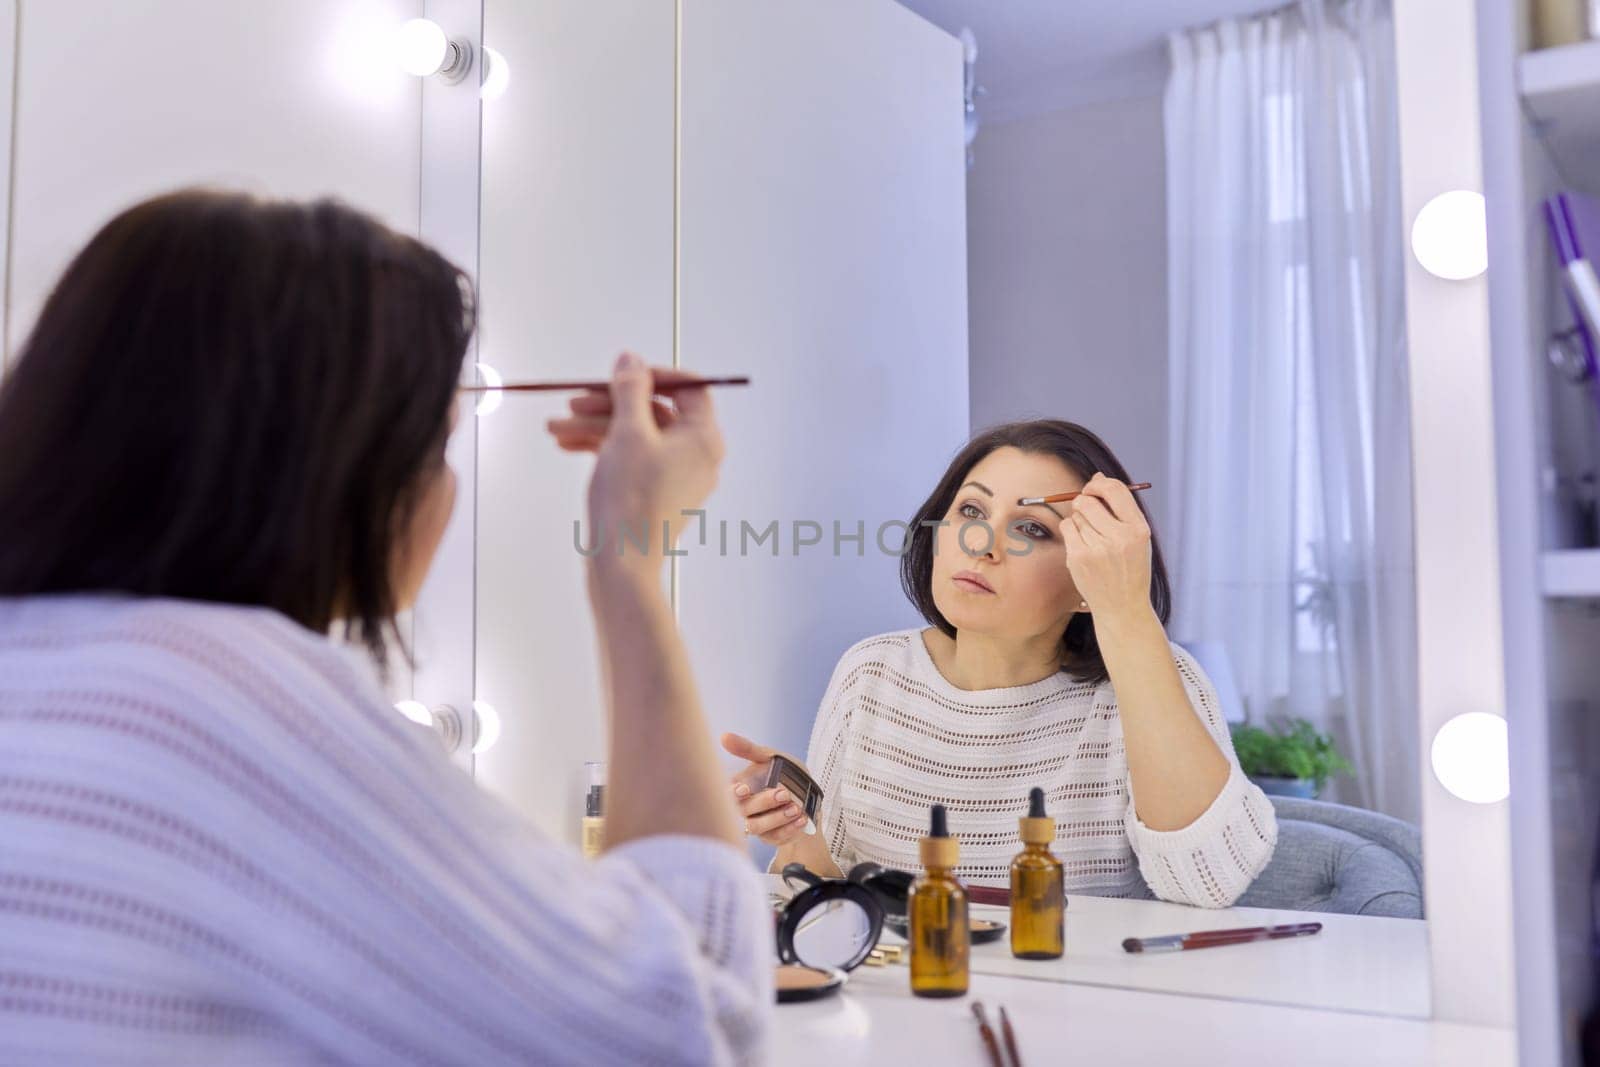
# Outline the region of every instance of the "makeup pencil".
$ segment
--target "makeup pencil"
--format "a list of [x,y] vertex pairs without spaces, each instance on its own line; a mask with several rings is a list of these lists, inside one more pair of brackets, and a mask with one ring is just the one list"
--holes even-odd
[[[1045,496],[1022,498],[1017,503],[1022,506],[1054,503],[1070,501],[1081,495],[1081,491],[1074,491]],[[1151,483],[1136,483],[1126,487],[1131,491],[1140,491],[1152,488]]]
[[[459,391],[469,393],[492,392],[550,392],[573,391],[604,391],[609,389],[610,381],[551,381],[547,382],[520,382],[489,385],[462,386]],[[744,386],[750,384],[751,379],[745,376],[715,378],[671,379],[654,383],[652,391],[659,393],[692,387]]]
[[981,1001],[972,1002],[971,1009],[978,1023],[980,1033],[990,1060],[992,1067],[1006,1067],[995,1033],[989,1024]]
[[1022,1067],[1022,1063],[1008,1014],[1003,1004],[999,1009],[1002,1031],[1005,1049],[1011,1060],[1011,1067]]
[[1128,938],[1121,943],[1127,953],[1149,953],[1179,951],[1246,943],[1255,941],[1293,938],[1314,935],[1322,929],[1320,921],[1267,927],[1256,927],[1206,931],[1146,938]]

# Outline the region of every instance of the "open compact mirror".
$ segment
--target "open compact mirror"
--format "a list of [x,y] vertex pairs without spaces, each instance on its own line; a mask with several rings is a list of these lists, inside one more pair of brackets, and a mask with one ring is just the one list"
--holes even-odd
[[815,999],[835,991],[844,983],[847,974],[861,964],[876,946],[884,924],[884,911],[872,891],[850,880],[820,878],[798,864],[792,864],[784,872],[786,883],[801,886],[791,899],[775,908],[776,947],[780,964],[775,978],[779,1003]]

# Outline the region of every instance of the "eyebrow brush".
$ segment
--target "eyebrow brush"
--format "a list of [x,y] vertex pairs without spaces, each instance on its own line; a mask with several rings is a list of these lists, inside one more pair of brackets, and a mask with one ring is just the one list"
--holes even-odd
[[[1018,506],[1038,505],[1070,501],[1081,495],[1081,490],[1038,497],[1022,498],[1018,500]],[[1126,487],[1131,491],[1137,491],[1146,490],[1152,487],[1151,483],[1136,483]]]
[[[469,393],[498,392],[607,391],[611,385],[609,381],[549,381],[545,382],[519,382],[490,385],[461,386],[459,391]],[[731,377],[670,379],[653,383],[653,391],[658,394],[691,387],[730,386],[742,386],[750,384],[750,378],[745,376]]]

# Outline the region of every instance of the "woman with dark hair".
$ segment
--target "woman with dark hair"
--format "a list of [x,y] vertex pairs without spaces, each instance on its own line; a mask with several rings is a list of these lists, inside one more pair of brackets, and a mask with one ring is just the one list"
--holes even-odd
[[[732,779],[750,833],[778,847],[775,868],[793,861],[834,876],[863,860],[914,871],[930,804],[943,803],[962,846],[959,876],[976,885],[1006,885],[1029,788],[1044,787],[1069,893],[1159,898],[1213,908],[1232,904],[1266,864],[1276,843],[1275,813],[1263,794],[1240,773],[1212,685],[1192,658],[1165,636],[1171,593],[1159,546],[1122,465],[1098,437],[1072,422],[1041,420],[1003,425],[980,434],[962,449],[912,521],[901,583],[930,627],[869,637],[847,651],[835,670],[813,729],[807,763],[825,794],[819,834],[806,834],[806,818],[782,788],[751,793],[752,767]],[[726,735],[723,747],[760,768],[776,753],[737,735]],[[1070,504],[1024,505],[1022,499],[1082,490]]]
[[[438,744],[391,709],[375,669],[399,640],[394,616],[412,603],[450,515],[456,481],[444,457],[474,317],[468,280],[433,250],[337,203],[271,203],[226,193],[183,192],[137,205],[102,228],[60,278],[0,395],[0,1060],[9,1063],[735,1063],[761,1058],[771,997],[771,916],[747,859],[661,583],[661,549],[591,558],[587,578],[608,673],[612,734],[606,853],[596,864],[528,829],[448,763]],[[583,395],[550,428],[561,449],[598,453],[588,501],[593,527],[650,527],[704,501],[723,450],[706,389],[677,388],[675,408],[651,399],[672,372],[622,357],[608,391]]]

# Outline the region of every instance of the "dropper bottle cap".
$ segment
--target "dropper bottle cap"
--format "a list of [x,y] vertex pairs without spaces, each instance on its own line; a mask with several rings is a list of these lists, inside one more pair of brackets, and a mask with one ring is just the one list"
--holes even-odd
[[1020,837],[1025,844],[1048,844],[1054,840],[1056,832],[1054,820],[1047,815],[1045,808],[1045,796],[1042,788],[1035,787],[1030,790],[1028,814],[1019,820],[1020,828]]
[[959,842],[949,834],[946,809],[943,804],[936,804],[931,807],[929,835],[921,840],[919,849],[921,862],[925,868],[954,868],[959,861]]

